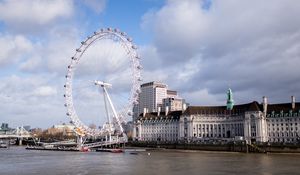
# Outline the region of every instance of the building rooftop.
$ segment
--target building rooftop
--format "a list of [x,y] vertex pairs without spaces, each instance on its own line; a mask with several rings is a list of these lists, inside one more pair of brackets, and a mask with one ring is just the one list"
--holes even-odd
[[236,114],[244,113],[247,111],[257,111],[261,110],[260,106],[257,101],[253,101],[253,102],[245,104],[237,105],[234,106],[232,110],[227,110],[227,106],[189,106],[184,113],[185,115],[198,114],[229,114],[238,113]]
[[290,111],[291,109],[294,112],[298,112],[300,109],[300,102],[297,102],[295,103],[295,107],[296,108],[292,109],[292,103],[288,103],[274,104],[268,104],[267,109],[267,113],[270,113],[274,111],[276,113],[283,111],[285,113]]
[[[187,115],[196,114],[239,114],[244,113],[247,111],[263,111],[263,105],[258,103],[257,101],[253,101],[253,102],[245,104],[235,105],[232,110],[228,110],[227,111],[226,106],[189,106],[183,114]],[[285,112],[289,112],[290,110],[298,112],[300,109],[300,102],[296,102],[298,103],[295,103],[295,108],[292,110],[292,103],[271,104],[268,104],[267,109],[267,113],[275,112],[277,113],[282,111]]]
[[166,84],[159,82],[154,81],[146,83],[145,83],[141,85],[141,87],[154,86],[164,88],[168,87],[167,86]]

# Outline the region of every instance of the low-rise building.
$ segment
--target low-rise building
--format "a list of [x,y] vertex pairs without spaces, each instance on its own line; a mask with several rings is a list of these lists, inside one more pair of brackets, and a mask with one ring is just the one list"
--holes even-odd
[[134,126],[133,135],[135,139],[135,140],[146,141],[155,141],[170,142],[174,142],[178,141],[179,118],[182,113],[182,111],[174,111],[169,113],[161,112],[157,112],[147,113],[141,114],[139,120],[135,121]]

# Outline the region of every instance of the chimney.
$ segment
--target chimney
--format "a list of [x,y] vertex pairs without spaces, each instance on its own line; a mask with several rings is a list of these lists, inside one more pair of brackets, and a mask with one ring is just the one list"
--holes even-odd
[[147,108],[143,108],[143,116],[144,118],[148,110]]
[[183,103],[182,110],[183,113],[186,109],[187,108],[186,103]]
[[169,112],[169,106],[166,106],[165,109],[165,116],[167,116]]
[[161,108],[159,105],[157,112],[157,116],[160,116]]
[[291,96],[291,102],[293,111],[295,108],[295,103],[296,101],[294,96]]
[[267,107],[268,103],[267,101],[267,97],[263,96],[263,111],[266,115],[267,111]]

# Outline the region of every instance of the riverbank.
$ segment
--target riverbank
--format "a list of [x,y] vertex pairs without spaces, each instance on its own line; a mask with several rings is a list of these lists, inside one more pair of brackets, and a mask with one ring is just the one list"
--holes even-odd
[[199,151],[204,151],[225,152],[231,152],[252,153],[300,153],[300,145],[288,145],[290,146],[284,145],[258,145],[241,143],[237,144],[236,143],[220,144],[176,144],[172,143],[172,144],[163,143],[157,144],[159,143],[141,142],[132,142],[127,145],[129,145],[135,147],[141,147],[149,149],[158,148],[162,149],[177,150]]

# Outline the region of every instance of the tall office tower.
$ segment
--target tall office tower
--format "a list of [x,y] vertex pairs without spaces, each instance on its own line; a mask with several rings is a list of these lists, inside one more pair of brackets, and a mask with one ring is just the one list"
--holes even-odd
[[156,112],[158,108],[158,107],[162,106],[162,103],[163,99],[167,97],[167,85],[162,83],[156,82],[150,82],[141,85],[141,92],[139,98],[139,105],[138,110],[139,108],[139,113],[143,113],[144,112],[144,108],[147,108],[148,111],[146,112]]
[[184,99],[178,97],[177,91],[172,90],[168,90],[168,86],[165,84],[158,82],[152,81],[154,82],[151,82],[145,83],[141,85],[141,92],[139,95],[139,104],[134,106],[133,111],[133,120],[137,119],[140,114],[143,113],[148,113],[162,111],[162,112],[166,112],[166,107],[168,107],[168,111],[182,110],[185,103]]

